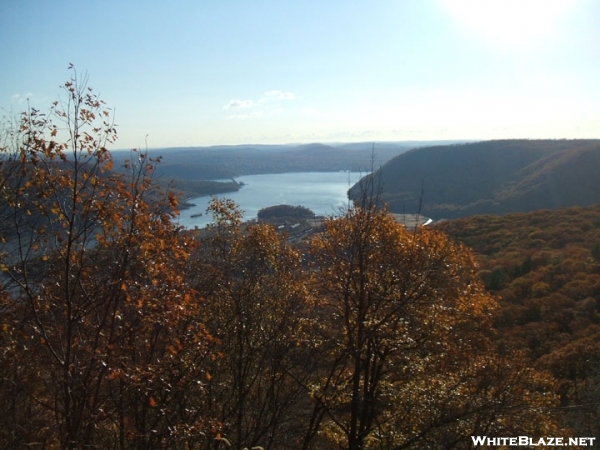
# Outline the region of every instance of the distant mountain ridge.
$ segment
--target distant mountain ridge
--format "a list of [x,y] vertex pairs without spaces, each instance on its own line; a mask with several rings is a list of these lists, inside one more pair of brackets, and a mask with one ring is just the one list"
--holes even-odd
[[[427,147],[408,151],[390,160],[375,172],[382,184],[382,200],[389,204],[391,211],[411,213],[417,211],[421,204],[421,214],[436,219],[462,217],[477,214],[501,214],[571,206],[584,206],[600,202],[600,140],[497,140],[465,144]],[[360,189],[358,184],[350,188],[349,195],[354,198],[358,196]]]
[[[371,169],[371,156],[374,152],[376,168],[390,159],[418,145],[433,145],[436,141],[423,142],[407,141],[398,142],[384,142],[340,143],[324,144],[320,143],[273,145],[223,145],[207,147],[182,147],[155,149],[150,149],[149,154],[153,157],[162,157],[162,161],[158,168],[159,175],[163,177],[190,180],[204,180],[229,179],[237,176],[270,173],[328,171],[347,170],[368,173]],[[128,157],[128,152],[116,151],[113,155],[118,165],[119,161]],[[448,143],[452,141],[437,141],[439,143]]]

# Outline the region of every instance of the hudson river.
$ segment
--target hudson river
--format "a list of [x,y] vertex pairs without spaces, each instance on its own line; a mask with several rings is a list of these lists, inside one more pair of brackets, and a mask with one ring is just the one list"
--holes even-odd
[[[254,219],[260,209],[270,206],[282,204],[293,206],[303,206],[310,209],[317,215],[329,216],[338,214],[340,209],[348,205],[347,190],[360,179],[361,174],[356,172],[302,172],[300,173],[266,174],[252,175],[239,177],[235,180],[244,184],[239,191],[221,194],[217,197],[226,197],[234,200],[244,212],[244,220]],[[196,206],[183,210],[177,222],[187,228],[198,227],[202,228],[212,221],[212,216],[206,213],[206,209],[210,201],[211,196],[206,196],[188,200]],[[190,217],[198,214],[204,214],[199,217]]]

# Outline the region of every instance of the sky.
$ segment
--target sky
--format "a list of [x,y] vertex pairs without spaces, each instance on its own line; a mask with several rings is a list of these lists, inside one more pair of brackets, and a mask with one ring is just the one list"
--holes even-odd
[[59,87],[72,76],[67,66],[72,63],[80,75],[88,75],[88,84],[112,108],[119,135],[115,148],[330,142],[367,142],[417,140],[479,140],[513,138],[600,138],[600,0],[172,0],[102,0],[0,0],[0,116],[12,116],[30,106],[44,110],[62,95]]

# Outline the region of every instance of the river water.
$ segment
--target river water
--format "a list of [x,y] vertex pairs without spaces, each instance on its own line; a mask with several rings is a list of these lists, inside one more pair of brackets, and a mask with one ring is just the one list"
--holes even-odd
[[[361,174],[357,172],[305,172],[300,173],[266,174],[243,176],[235,179],[244,184],[239,191],[219,195],[219,197],[226,197],[232,199],[244,212],[244,220],[254,219],[260,209],[270,206],[284,204],[292,206],[303,206],[312,210],[316,215],[329,216],[338,214],[340,209],[348,205],[347,190],[360,179]],[[206,196],[188,200],[196,206],[183,210],[177,222],[186,228],[203,227],[212,221],[211,215],[206,213],[206,209],[210,201],[211,196]],[[191,217],[200,213],[201,217]]]

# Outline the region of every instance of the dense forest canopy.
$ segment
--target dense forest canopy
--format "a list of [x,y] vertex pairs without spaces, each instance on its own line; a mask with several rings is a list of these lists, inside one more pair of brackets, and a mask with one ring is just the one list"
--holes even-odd
[[500,307],[493,317],[497,332],[496,341],[503,353],[519,348],[533,367],[550,371],[558,381],[557,391],[560,395],[563,420],[581,435],[597,436],[600,432],[600,272],[600,205],[578,207],[501,216],[485,215],[443,222],[435,226],[456,241],[463,243],[473,249],[480,267],[480,275],[488,290],[498,298]]
[[[511,212],[525,212],[540,209],[588,205],[600,202],[600,178],[597,174],[597,169],[600,165],[600,140],[501,140],[445,146],[438,146],[415,149],[397,156],[382,166],[374,175],[382,183],[382,201],[388,204],[391,211],[398,213],[420,213],[434,219],[448,219],[478,214],[505,214]],[[360,189],[360,182],[350,190],[350,197],[358,196]]]
[[499,344],[489,335],[498,305],[480,280],[472,252],[436,230],[420,227],[410,232],[377,206],[376,189],[367,182],[357,203],[340,218],[327,220],[323,231],[301,247],[291,246],[270,224],[242,224],[239,208],[230,200],[213,198],[210,208],[214,220],[207,234],[183,230],[174,224],[178,201],[169,186],[158,186],[154,177],[160,161],[143,152],[131,152],[120,171],[113,170],[114,160],[107,148],[116,140],[116,130],[102,101],[74,74],[64,86],[64,98],[44,114],[34,109],[24,112],[17,124],[3,127],[0,168],[0,442],[3,448],[37,447],[47,449],[109,448],[114,449],[405,449],[472,448],[471,435],[561,436],[571,433],[558,422],[555,382],[548,374],[531,367],[521,350]]

